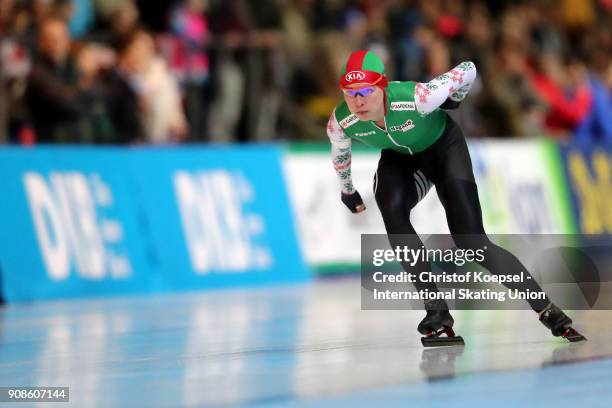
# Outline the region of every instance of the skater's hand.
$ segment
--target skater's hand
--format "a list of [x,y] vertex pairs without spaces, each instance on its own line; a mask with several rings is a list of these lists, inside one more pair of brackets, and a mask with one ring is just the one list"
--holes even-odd
[[458,108],[461,102],[451,100],[449,97],[440,107],[441,109],[446,110],[453,110]]
[[356,190],[354,193],[348,194],[341,191],[341,199],[343,203],[347,206],[352,213],[359,213],[365,211],[366,207],[359,193]]

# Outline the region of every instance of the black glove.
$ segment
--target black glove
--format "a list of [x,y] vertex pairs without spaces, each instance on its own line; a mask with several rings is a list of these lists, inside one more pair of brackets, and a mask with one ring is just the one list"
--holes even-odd
[[353,194],[348,194],[341,191],[341,199],[343,203],[347,206],[352,213],[356,213],[364,211],[366,208],[360,195],[356,190]]
[[441,109],[446,110],[450,110],[457,109],[459,106],[461,102],[451,100],[450,98],[447,98],[445,102],[440,106]]

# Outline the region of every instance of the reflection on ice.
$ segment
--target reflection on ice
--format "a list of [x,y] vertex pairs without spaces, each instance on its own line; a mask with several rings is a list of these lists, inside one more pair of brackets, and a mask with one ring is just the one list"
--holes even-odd
[[16,305],[0,308],[0,383],[34,386],[70,386],[71,405],[80,407],[125,405],[148,406],[232,405],[252,402],[296,400],[349,393],[399,384],[421,383],[428,380],[458,378],[468,373],[491,372],[536,368],[572,361],[612,356],[611,327],[602,323],[610,320],[610,311],[569,311],[576,327],[590,339],[587,343],[571,344],[552,337],[530,310],[472,311],[454,311],[455,331],[464,338],[466,346],[423,350],[416,327],[425,312],[416,310],[398,311],[360,310],[360,280],[349,278],[321,281],[310,285],[239,291],[205,292],[158,296]]

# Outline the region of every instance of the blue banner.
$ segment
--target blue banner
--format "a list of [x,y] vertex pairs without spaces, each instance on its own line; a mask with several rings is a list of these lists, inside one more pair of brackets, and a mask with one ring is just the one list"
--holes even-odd
[[612,146],[563,145],[562,150],[564,162],[564,168],[570,190],[573,208],[579,232],[584,234],[603,235],[612,235]]
[[128,293],[141,293],[287,282],[305,279],[308,273],[299,250],[280,164],[281,150],[276,147],[247,146],[238,148],[178,148],[174,149],[70,148],[48,147],[31,149],[5,148],[0,150],[0,168],[2,172],[0,211],[0,269],[3,297],[8,301],[89,296]]

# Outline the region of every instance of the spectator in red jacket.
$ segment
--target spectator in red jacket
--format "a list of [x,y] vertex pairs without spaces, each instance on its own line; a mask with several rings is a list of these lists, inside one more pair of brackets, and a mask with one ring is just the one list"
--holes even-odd
[[548,106],[548,112],[545,119],[546,129],[554,136],[560,138],[566,138],[574,131],[587,115],[591,106],[591,93],[588,85],[587,72],[583,65],[575,61],[568,62],[565,66],[556,55],[550,54],[544,54],[539,58],[538,67],[532,74],[531,80],[534,88],[540,97]]

